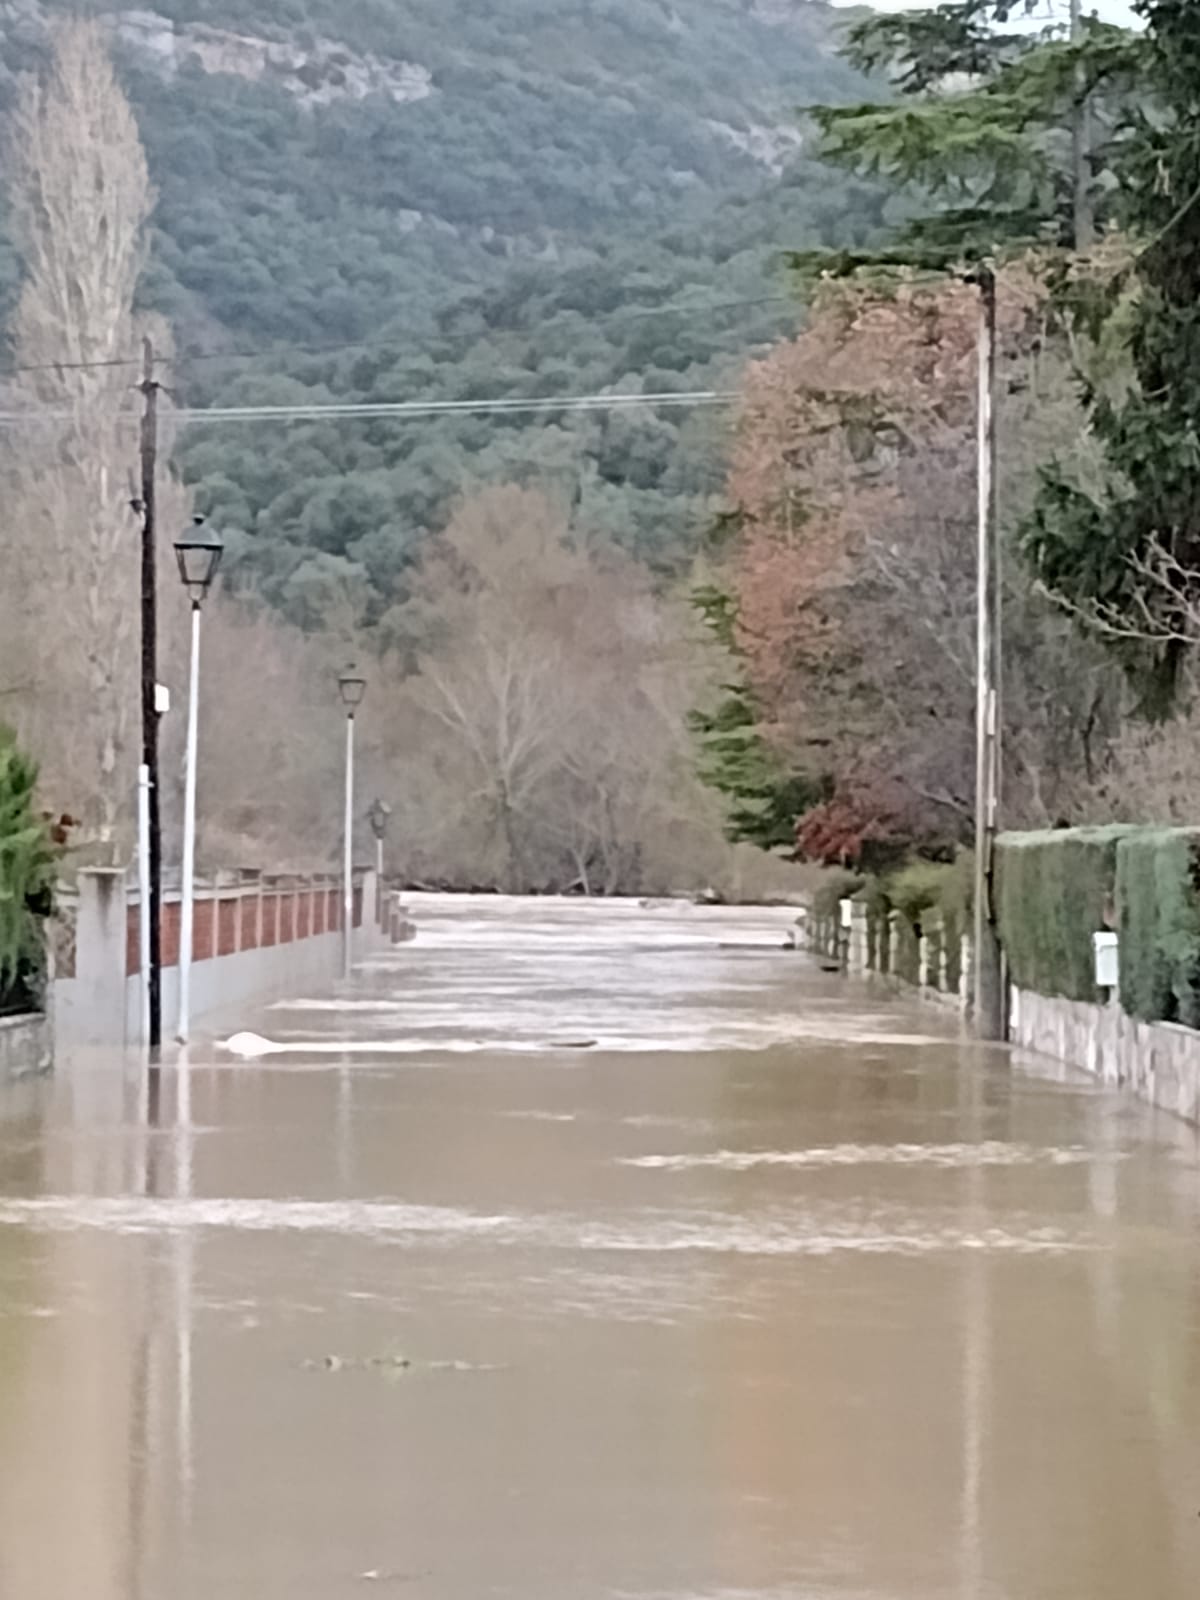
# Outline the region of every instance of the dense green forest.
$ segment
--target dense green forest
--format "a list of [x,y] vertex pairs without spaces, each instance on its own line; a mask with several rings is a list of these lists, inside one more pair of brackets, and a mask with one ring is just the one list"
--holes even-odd
[[[169,385],[186,405],[573,395],[611,387],[642,392],[729,386],[746,354],[794,325],[797,313],[779,263],[783,249],[860,242],[880,225],[879,193],[808,156],[799,106],[855,92],[856,78],[837,58],[838,14],[798,0],[694,0],[685,10],[646,0],[161,0],[153,12],[113,12],[120,69],[137,114],[158,195],[155,242],[142,299],[172,322],[178,357]],[[179,462],[204,511],[232,534],[230,582],[258,587],[295,620],[310,626],[344,603],[374,624],[400,600],[414,547],[464,490],[499,479],[543,485],[576,509],[576,524],[671,572],[686,558],[719,507],[724,414],[665,409],[654,414],[190,425],[179,439]],[[79,7],[0,4],[5,70],[0,97],[44,47],[44,16]],[[11,295],[17,264],[0,251],[0,291]]]

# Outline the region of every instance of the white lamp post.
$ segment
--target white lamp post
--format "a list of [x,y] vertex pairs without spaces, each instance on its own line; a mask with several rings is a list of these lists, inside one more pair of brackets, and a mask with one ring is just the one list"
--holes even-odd
[[353,908],[353,832],[354,810],[354,739],[355,713],[365,694],[367,681],[358,673],[354,664],[350,664],[339,677],[338,682],[341,699],[347,713],[346,747],[343,876],[343,975],[348,980],[352,970]]
[[190,982],[193,948],[197,759],[200,634],[200,620],[202,605],[219,569],[224,547],[218,537],[205,531],[203,518],[196,516],[191,534],[175,541],[175,551],[181,579],[191,601],[192,623],[185,779],[185,802],[183,844],[178,1017],[176,1036],[180,1043],[187,1043],[190,1027]]

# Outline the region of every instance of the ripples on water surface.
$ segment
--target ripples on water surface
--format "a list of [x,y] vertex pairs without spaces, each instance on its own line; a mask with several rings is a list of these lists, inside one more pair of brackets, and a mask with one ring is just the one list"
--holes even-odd
[[165,1068],[156,1107],[119,1061],[66,1062],[54,1082],[0,1091],[0,1596],[21,1600],[332,1600],[379,1591],[456,1600],[781,1600],[1066,1600],[1191,1599],[1200,1567],[1200,1174],[1192,1132],[1089,1084],[970,1046],[949,1018],[847,988],[784,951],[788,912],[490,901],[419,901],[420,941],[370,961],[344,996],[302,995],[236,1021],[272,1049],[255,1060],[197,1047],[186,1069]]

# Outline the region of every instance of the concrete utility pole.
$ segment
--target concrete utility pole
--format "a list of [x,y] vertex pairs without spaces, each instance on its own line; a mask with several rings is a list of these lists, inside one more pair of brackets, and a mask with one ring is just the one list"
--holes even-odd
[[339,677],[338,684],[341,699],[346,711],[346,742],[343,841],[343,976],[347,981],[351,977],[353,965],[353,845],[354,810],[354,750],[355,714],[363,699],[367,682],[351,663]]
[[996,508],[995,457],[996,279],[991,267],[982,267],[975,277],[979,292],[978,368],[978,458],[976,791],[973,956],[973,997],[975,1030],[982,1040],[1002,1040],[1005,1027],[1001,958],[992,902],[992,871],[998,819],[1000,776],[1001,608],[1000,562]]
[[[1091,132],[1084,73],[1077,69],[1075,80],[1075,102],[1072,119],[1072,156],[1074,248],[1079,254],[1088,251],[1094,242],[1095,224],[1090,165],[1091,145]],[[1082,0],[1070,0],[1070,36],[1072,44],[1080,43],[1083,37]]]
[[156,492],[158,384],[154,376],[154,350],[150,337],[143,340],[143,380],[140,386],[144,401],[140,440],[142,537],[141,546],[141,686],[143,759],[148,789],[148,900],[143,900],[140,914],[148,929],[146,980],[147,1043],[153,1060],[161,1048],[161,879],[162,875],[157,666],[156,537]]
[[345,787],[343,833],[343,978],[348,981],[352,974],[353,928],[353,835],[354,813],[354,744],[355,716],[352,708],[347,712],[346,728]]

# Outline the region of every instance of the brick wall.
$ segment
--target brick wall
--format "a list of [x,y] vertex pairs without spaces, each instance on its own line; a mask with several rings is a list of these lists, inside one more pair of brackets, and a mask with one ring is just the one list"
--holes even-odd
[[[198,884],[194,903],[193,960],[198,963],[219,956],[231,956],[244,951],[290,944],[341,929],[341,888],[324,878],[265,884],[258,881],[232,888],[227,884]],[[164,897],[162,920],[162,967],[176,967],[180,954],[181,908],[177,892]],[[126,972],[131,977],[140,969],[140,908],[135,902],[126,909]],[[363,890],[360,884],[354,891],[354,927],[362,926]]]
[[241,902],[238,898],[224,897],[219,902],[217,953],[220,957],[238,953],[240,946]]

